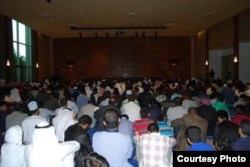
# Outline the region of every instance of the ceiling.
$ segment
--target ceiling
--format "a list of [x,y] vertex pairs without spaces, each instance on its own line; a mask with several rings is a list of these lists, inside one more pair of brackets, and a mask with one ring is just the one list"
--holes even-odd
[[[250,6],[250,0],[125,0],[40,0],[0,0],[0,13],[15,19],[48,36],[52,38],[63,38],[93,36],[97,35],[105,37],[107,35],[111,37],[117,35],[122,36],[137,35],[139,36],[144,34],[147,36],[155,35],[162,36],[191,36],[199,32],[231,17],[249,8]],[[75,28],[75,30],[70,29]]]

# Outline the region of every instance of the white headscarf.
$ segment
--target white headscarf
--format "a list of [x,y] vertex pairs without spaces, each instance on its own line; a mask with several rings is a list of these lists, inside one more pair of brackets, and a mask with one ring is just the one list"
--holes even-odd
[[20,126],[16,125],[9,128],[6,132],[5,138],[5,142],[2,146],[1,151],[1,162],[0,166],[3,167],[26,167],[25,157],[24,155],[25,145],[22,144],[22,130]]
[[34,130],[32,143],[26,147],[25,155],[27,156],[28,167],[64,167],[64,160],[67,156],[72,154],[79,149],[79,143],[75,142],[76,141],[61,143],[59,143],[57,138],[55,134],[55,130],[53,126],[50,126],[48,122],[43,121],[43,122],[38,123]]
[[13,88],[10,92],[10,98],[12,102],[18,102],[16,103],[21,102],[21,98],[19,92],[20,91],[16,88]]
[[78,122],[78,121],[74,119],[75,115],[72,111],[69,110],[71,109],[65,108],[60,110],[59,110],[57,115],[56,116],[53,120],[52,122],[55,128],[56,135],[59,141],[64,141],[64,135],[65,131],[69,126],[74,124]]

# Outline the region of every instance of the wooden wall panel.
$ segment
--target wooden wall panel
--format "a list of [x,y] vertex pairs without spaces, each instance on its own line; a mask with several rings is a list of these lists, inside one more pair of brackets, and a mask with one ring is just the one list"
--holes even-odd
[[[183,78],[190,78],[190,37],[137,37],[139,38],[131,37],[125,37],[121,38],[112,37],[108,38],[100,38],[54,39],[54,59],[57,61],[54,63],[57,74],[63,77],[67,80],[71,80],[83,78],[111,78],[122,77],[125,73],[129,73],[129,77],[164,77],[170,79],[176,79],[177,76]],[[71,75],[60,72],[61,71],[68,68],[65,62],[69,60],[75,61],[76,63],[70,73]],[[169,61],[171,59],[175,59],[179,60],[176,69],[173,69]]]

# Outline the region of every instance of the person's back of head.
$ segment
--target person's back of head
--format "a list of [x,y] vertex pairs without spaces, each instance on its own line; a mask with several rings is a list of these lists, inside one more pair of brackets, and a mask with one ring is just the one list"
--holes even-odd
[[61,98],[59,102],[60,104],[60,106],[67,106],[67,99],[65,98]]
[[108,167],[110,166],[108,162],[105,158],[105,157],[102,156],[95,152],[91,153],[87,156],[87,157],[82,160],[82,166],[85,167]]
[[89,126],[90,128],[90,126],[92,123],[92,118],[88,115],[82,115],[78,120],[79,123],[87,129]]
[[179,97],[175,97],[173,100],[173,101],[176,107],[177,106],[181,106],[182,104],[182,99]]
[[216,92],[215,96],[218,101],[223,102],[224,102],[225,98],[223,95],[223,94]]
[[217,110],[217,118],[223,121],[226,120],[228,120],[229,114],[228,116],[228,112],[223,110],[219,110],[218,112]]
[[194,107],[189,107],[188,112],[189,114],[196,115],[198,114],[197,109]]
[[160,132],[159,131],[159,126],[155,123],[151,123],[149,124],[147,129],[149,133],[155,132],[156,133]]
[[156,118],[157,123],[158,122],[162,122],[166,120],[165,119],[164,115],[160,114],[162,115],[158,115]]
[[240,135],[243,136],[250,137],[250,120],[242,120],[240,123],[239,127]]
[[28,106],[29,111],[29,115],[38,115],[39,114],[38,109],[38,105],[36,101],[32,101],[30,102],[29,102],[27,106]]
[[113,129],[118,128],[119,120],[118,112],[116,110],[112,109],[107,109],[104,113],[104,124],[107,129]]
[[[196,143],[201,142],[202,140],[202,133],[200,128],[196,126],[190,126],[186,129],[185,134],[186,138],[191,141],[191,143]],[[190,143],[189,141],[188,142]]]

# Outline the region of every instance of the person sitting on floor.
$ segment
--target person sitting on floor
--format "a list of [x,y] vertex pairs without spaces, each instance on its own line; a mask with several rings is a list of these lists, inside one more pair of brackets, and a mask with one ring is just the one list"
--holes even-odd
[[248,120],[245,120],[241,121],[241,122],[239,126],[238,132],[240,136],[240,138],[236,140],[236,141],[232,143],[232,150],[237,151],[250,151],[250,121]]
[[213,147],[213,146],[202,141],[202,133],[200,128],[196,126],[190,126],[186,129],[185,134],[185,136],[188,144],[191,145],[187,150],[188,151],[215,151]]

